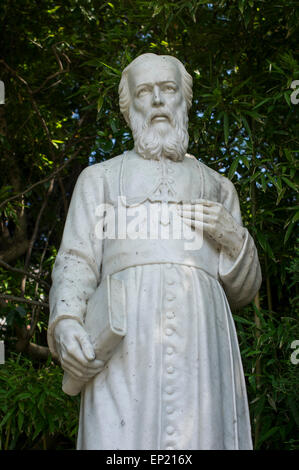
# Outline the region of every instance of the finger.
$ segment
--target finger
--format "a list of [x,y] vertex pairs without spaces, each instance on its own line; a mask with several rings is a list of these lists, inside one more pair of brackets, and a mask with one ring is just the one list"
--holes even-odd
[[195,230],[202,231],[203,229],[203,225],[202,221],[198,221],[193,219],[184,218],[183,221],[186,225],[190,226],[193,229],[197,229]]
[[199,207],[190,208],[186,207],[182,208],[178,211],[179,215],[188,215],[190,216],[195,214],[200,216],[200,214],[215,214],[215,215],[219,213],[219,206],[197,206]]
[[204,199],[195,199],[190,202],[194,205],[199,204],[200,204],[204,206],[212,206],[219,205],[219,203],[217,203],[217,202]]
[[195,220],[193,219],[201,220],[203,216],[203,212],[201,211],[196,212],[192,211],[185,210],[181,212],[180,215],[183,218],[190,219]]
[[188,213],[183,213],[181,216],[183,221],[195,222],[202,223],[216,224],[218,219],[217,214],[205,213],[194,214]]
[[[223,236],[215,227],[215,221],[212,217],[210,221],[210,222],[200,220],[200,221],[184,218],[183,220],[185,224],[186,224],[196,231],[206,233],[211,237],[214,239],[218,238],[222,238]],[[220,236],[217,235],[220,234]]]
[[96,359],[91,362],[88,362],[86,366],[86,369],[92,371],[94,371],[102,367],[104,367],[105,363],[104,361],[97,359]]
[[93,361],[95,358],[95,353],[92,345],[87,335],[81,335],[77,337],[77,339],[80,343],[81,349],[83,353],[83,354],[88,361]]
[[97,371],[102,369],[104,366],[104,362],[102,361],[97,361],[95,365],[93,362],[91,367],[90,363],[83,365],[75,361],[71,358],[67,357],[65,357],[62,362],[62,366],[65,368],[69,368],[76,372],[79,376],[83,376],[86,375],[90,376],[94,375]]
[[71,342],[67,348],[64,344],[63,347],[63,351],[62,355],[63,359],[73,363],[73,364],[77,364],[78,363],[85,367],[87,365],[87,361],[81,349],[81,346],[78,340],[76,340]]
[[77,342],[72,344],[69,348],[65,348],[65,352],[64,355],[70,362],[71,360],[75,363],[81,364],[81,366],[86,367],[90,367],[94,368],[101,364],[95,360],[87,359],[83,352],[81,348],[81,341],[80,343],[78,339]]
[[87,359],[86,358],[83,354],[80,348],[78,348],[80,349],[75,351],[71,350],[68,350],[66,354],[64,354],[64,360],[66,360],[70,363],[75,364],[79,367],[79,366],[83,368],[83,369],[87,369],[94,370],[102,366],[103,366],[104,362],[103,361],[99,359],[95,359],[91,361]]
[[89,380],[89,377],[86,377],[82,371],[77,369],[77,368],[70,365],[64,361],[62,364],[62,366],[63,370],[69,374],[70,376],[76,380],[87,382],[85,381]]

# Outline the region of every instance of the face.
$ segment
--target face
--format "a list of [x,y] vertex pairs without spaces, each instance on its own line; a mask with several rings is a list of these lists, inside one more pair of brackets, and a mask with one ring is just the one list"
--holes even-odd
[[149,127],[156,128],[160,134],[168,132],[169,126],[173,126],[174,118],[181,107],[184,99],[182,92],[180,71],[176,65],[167,60],[161,58],[150,60],[137,64],[129,71],[128,78],[131,100],[131,106],[136,117],[146,123]]
[[188,124],[187,105],[182,90],[181,75],[177,65],[169,60],[160,57],[145,60],[134,65],[128,72],[128,80],[130,99],[129,120],[134,139],[134,148],[137,153],[145,158],[158,160],[165,157],[177,161],[182,160],[187,150],[189,137],[187,128]]

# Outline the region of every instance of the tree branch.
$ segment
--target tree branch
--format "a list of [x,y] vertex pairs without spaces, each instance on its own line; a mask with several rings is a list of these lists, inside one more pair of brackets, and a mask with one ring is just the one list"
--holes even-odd
[[[50,80],[62,74],[69,72],[69,66],[71,62],[68,56],[64,53],[63,54],[67,62],[67,66],[66,69],[64,69],[61,61],[58,55],[54,44],[52,47],[54,54],[59,66],[59,70],[46,78],[42,84],[35,90],[32,91],[32,94],[35,94],[41,91]],[[54,86],[54,83],[53,85],[50,86]]]
[[[48,189],[47,194],[44,200],[40,210],[37,218],[32,236],[30,240],[26,256],[25,263],[25,270],[28,270],[29,263],[34,243],[36,239],[40,222],[42,215],[47,204],[54,187],[54,183],[55,179],[53,178]],[[25,292],[26,279],[26,275],[23,276],[21,290],[22,288],[22,294],[26,293]]]
[[0,259],[1,261],[5,260],[5,261],[9,262],[18,258],[24,254],[28,248],[29,242],[29,241],[25,239],[26,240],[21,240],[15,241],[13,245],[1,252],[0,253]]
[[32,190],[34,188],[48,181],[53,178],[67,166],[78,154],[82,149],[81,145],[76,152],[65,162],[53,172],[50,175],[35,183],[30,186],[25,190],[7,199],[0,204],[0,209],[4,206],[9,202],[16,199]]
[[[30,356],[36,359],[42,360],[46,361],[49,357],[51,355],[50,351],[48,347],[38,345],[30,342],[27,346],[25,350]],[[59,363],[56,359],[52,357],[52,358],[55,363]]]
[[0,294],[0,298],[13,302],[27,303],[27,304],[40,306],[45,308],[49,309],[49,304],[45,303],[46,302],[36,301],[32,300],[21,297],[13,296],[12,295]]
[[47,287],[50,288],[50,284],[40,278],[39,276],[32,273],[28,271],[18,268],[13,267],[4,261],[0,259],[0,266],[2,266],[6,269],[10,271],[22,274],[24,274],[28,277],[33,279],[43,284]]

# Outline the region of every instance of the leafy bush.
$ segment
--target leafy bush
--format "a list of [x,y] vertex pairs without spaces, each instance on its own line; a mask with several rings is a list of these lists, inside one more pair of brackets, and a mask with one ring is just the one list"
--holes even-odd
[[[256,428],[256,421],[260,420],[260,427],[258,435],[255,439],[255,449],[299,449],[299,440],[295,440],[299,423],[299,406],[298,399],[299,395],[298,366],[291,362],[291,355],[293,351],[290,347],[292,342],[299,337],[299,330],[297,321],[292,317],[286,317],[276,318],[271,312],[260,310],[258,314],[261,321],[260,336],[255,336],[256,323],[246,318],[252,318],[252,308],[247,308],[248,315],[242,316],[234,315],[238,333],[243,364],[246,376],[248,396],[253,432]],[[256,366],[258,360],[261,365],[261,371],[258,382]]]
[[49,360],[47,364],[40,367],[35,367],[32,361],[20,355],[12,354],[5,364],[1,366],[0,373],[0,450],[23,449],[74,448],[78,422],[79,406],[79,399],[75,397],[69,397],[61,391],[62,372],[60,367],[55,365]]

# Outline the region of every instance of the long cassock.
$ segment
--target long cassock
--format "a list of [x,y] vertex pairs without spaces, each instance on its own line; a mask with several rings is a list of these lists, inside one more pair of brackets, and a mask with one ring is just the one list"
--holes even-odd
[[[231,308],[241,307],[250,302],[260,287],[261,275],[257,252],[252,238],[247,230],[241,251],[232,259],[210,238],[204,234],[201,248],[187,250],[182,240],[156,239],[152,240],[100,237],[98,233],[104,230],[98,210],[104,203],[117,209],[120,195],[129,209],[160,207],[159,223],[165,227],[173,222],[167,221],[171,207],[200,199],[221,202],[238,223],[242,224],[237,193],[231,181],[187,154],[181,163],[165,159],[158,161],[144,159],[131,151],[105,162],[86,168],[79,177],[72,197],[61,245],[53,271],[53,283],[50,295],[50,316],[48,334],[48,342],[53,355],[57,354],[53,332],[58,320],[71,317],[84,325],[87,301],[100,283],[108,274],[124,281],[126,296],[127,334],[115,350],[105,369],[87,384],[82,392],[77,449],[252,449],[251,431],[245,381]],[[162,214],[165,201],[169,213]]]

